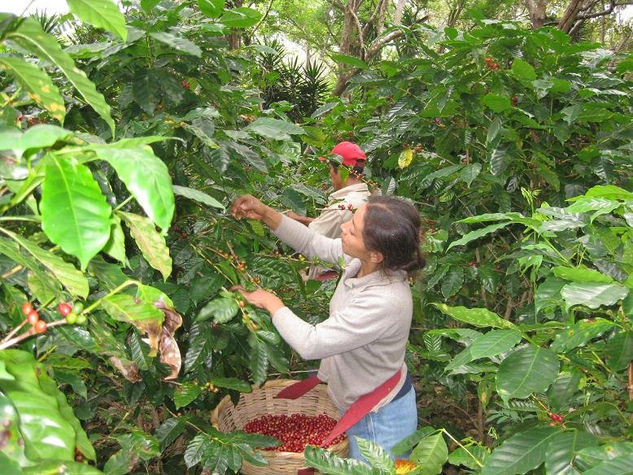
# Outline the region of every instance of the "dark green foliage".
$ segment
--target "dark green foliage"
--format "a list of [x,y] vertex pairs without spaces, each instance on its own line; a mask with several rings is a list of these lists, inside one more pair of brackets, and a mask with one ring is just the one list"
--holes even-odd
[[[323,321],[334,283],[303,282],[300,274],[308,262],[279,245],[259,223],[235,221],[227,211],[234,197],[248,191],[273,205],[313,214],[325,203],[325,171],[313,155],[303,155],[306,145],[325,150],[339,140],[357,140],[369,154],[368,177],[387,194],[398,194],[416,203],[423,217],[424,246],[429,265],[413,285],[415,313],[407,361],[419,389],[421,420],[431,421],[398,448],[434,474],[446,463],[494,473],[507,466],[518,473],[544,468],[554,473],[574,460],[579,470],[625,467],[631,456],[631,422],[626,387],[633,350],[633,267],[630,56],[610,54],[595,44],[575,43],[555,28],[530,31],[508,22],[483,22],[469,31],[414,26],[397,43],[398,57],[376,63],[352,79],[349,98],[327,103],[323,67],[286,60],[278,42],[234,51],[227,48],[228,25],[252,26],[257,13],[241,10],[225,15],[223,1],[169,3],[146,2],[128,7],[125,18],[113,14],[108,34],[88,26],[76,30],[75,43],[64,50],[35,22],[20,22],[4,15],[0,23],[10,56],[1,56],[0,86],[10,99],[0,116],[0,323],[4,336],[23,320],[21,304],[32,301],[51,327],[45,334],[19,341],[20,350],[0,350],[3,405],[12,428],[0,460],[3,467],[30,466],[46,471],[72,464],[76,451],[111,473],[135,471],[178,473],[201,467],[220,473],[237,473],[242,460],[264,463],[258,448],[270,446],[274,441],[238,432],[223,435],[208,423],[209,411],[226,395],[235,396],[268,379],[314,368],[297,360],[276,332],[268,314],[245,304],[232,285],[273,289],[307,322]],[[305,453],[310,464],[330,473],[392,473],[392,463],[379,447],[362,444],[372,467],[360,466],[313,448]],[[26,444],[20,449],[12,420],[33,413],[69,427],[60,446],[33,450],[38,435],[27,425],[19,427]],[[179,374],[168,380],[173,368],[156,345],[157,331],[166,331],[183,361]],[[62,325],[56,307],[58,301],[71,301],[87,325]],[[460,440],[457,449],[448,454],[448,438]],[[46,408],[26,405],[35,396]]]
[[265,43],[266,50],[260,53],[257,61],[258,67],[258,87],[262,90],[263,106],[266,110],[277,103],[287,103],[290,108],[287,112],[288,117],[294,121],[300,121],[309,116],[323,104],[328,88],[324,66],[313,61],[303,64],[299,64],[299,58],[295,56],[291,61],[286,60],[286,52],[284,47],[278,40],[274,40],[269,43]]

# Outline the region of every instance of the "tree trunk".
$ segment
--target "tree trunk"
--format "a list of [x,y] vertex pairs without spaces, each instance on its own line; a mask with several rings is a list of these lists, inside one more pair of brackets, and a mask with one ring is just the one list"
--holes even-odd
[[310,65],[312,61],[312,56],[310,48],[308,42],[306,42],[305,49],[305,55],[306,59],[305,61],[306,65]]
[[628,29],[623,32],[621,40],[618,45],[613,48],[616,53],[624,52],[624,51],[628,50],[630,44],[633,36],[633,32],[632,32]]
[[[375,57],[388,42],[402,35],[401,31],[392,32],[381,38],[383,31],[390,0],[379,0],[376,4],[373,12],[363,26],[357,14],[365,0],[349,0],[344,13],[343,31],[339,45],[339,53],[349,55],[367,61]],[[332,94],[340,97],[347,87],[347,82],[357,71],[356,69],[345,65],[340,65],[336,84]],[[403,10],[406,0],[397,0],[394,18],[394,24],[400,24]]]
[[458,0],[455,4],[450,6],[450,10],[447,22],[447,26],[451,28],[455,26],[461,15],[465,6],[466,0]]
[[[359,27],[357,13],[364,0],[349,0],[345,8],[344,15],[343,28],[339,45],[339,53],[350,56],[359,57],[362,50],[361,37],[362,31]],[[354,73],[350,66],[343,65],[339,65],[337,81],[332,94],[339,97],[347,87],[347,82]]]
[[567,33],[571,31],[575,24],[578,16],[580,12],[583,7],[584,0],[571,0],[564,13],[562,17],[559,21],[557,26],[561,30]]
[[402,20],[403,12],[406,1],[407,0],[398,0],[397,2],[395,11],[394,16],[394,24],[401,24]]
[[537,29],[543,26],[546,18],[546,12],[547,0],[526,0],[526,5],[530,18],[532,29]]
[[[241,32],[232,32],[227,36],[228,46],[229,44],[229,49],[233,50],[238,49],[242,46],[242,39]],[[234,0],[230,3],[232,3],[232,7],[237,8],[242,6],[244,0]]]

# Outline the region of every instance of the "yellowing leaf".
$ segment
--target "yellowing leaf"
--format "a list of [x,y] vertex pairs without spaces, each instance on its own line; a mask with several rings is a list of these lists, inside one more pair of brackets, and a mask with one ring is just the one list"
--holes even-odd
[[407,167],[411,164],[413,157],[413,150],[409,148],[405,148],[402,152],[399,157],[398,162],[398,166],[402,169],[406,168]]
[[161,272],[165,281],[171,273],[172,269],[172,260],[169,254],[169,250],[166,245],[164,237],[157,232],[154,225],[150,219],[133,213],[127,213],[118,211],[118,214],[124,221],[130,230],[131,234],[148,263],[155,269]]

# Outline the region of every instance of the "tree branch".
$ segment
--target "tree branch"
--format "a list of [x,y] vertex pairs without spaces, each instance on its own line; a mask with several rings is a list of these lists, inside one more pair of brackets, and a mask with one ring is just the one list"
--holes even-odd
[[346,7],[341,3],[335,0],[328,0],[328,2],[331,5],[335,8],[340,10],[340,11],[344,12]]
[[267,9],[253,29],[251,33],[252,36],[254,36],[256,32],[262,23],[267,17],[271,9],[274,0],[270,0],[268,4]]
[[[371,25],[379,14],[384,19],[384,11],[389,0],[380,0],[377,4],[372,14],[365,24],[365,26],[363,29],[363,33],[366,34]],[[379,24],[376,31],[380,32],[381,26],[383,26]]]
[[595,0],[584,6],[577,0],[570,4],[560,20],[557,22],[552,22],[547,24],[557,24],[558,28],[570,34],[574,33],[579,29],[583,22],[589,19],[606,16],[612,14],[616,7],[629,5],[633,5],[633,1],[616,2],[615,0],[609,0],[609,6],[601,11],[594,13],[585,13],[581,14],[581,12],[590,12],[597,4],[599,0]]
[[349,6],[349,11],[352,17],[353,18],[357,28],[359,36],[359,42],[361,58],[359,58],[365,60],[365,50],[363,30],[358,17],[355,11],[350,7]]
[[371,59],[388,43],[400,37],[404,34],[404,30],[398,29],[400,30],[395,30],[388,34],[380,38],[373,42],[371,46],[367,49],[366,56],[367,59]]

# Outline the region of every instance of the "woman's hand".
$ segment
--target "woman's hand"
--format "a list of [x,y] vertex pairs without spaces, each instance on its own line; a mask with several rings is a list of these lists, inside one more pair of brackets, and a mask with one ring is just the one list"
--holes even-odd
[[269,207],[265,205],[258,199],[250,195],[244,195],[237,198],[233,203],[231,209],[231,213],[237,220],[244,218],[257,220],[261,221],[269,227],[274,230],[278,227],[281,222],[282,218],[281,214]]
[[244,195],[239,197],[233,202],[231,210],[232,215],[238,220],[244,218],[251,219],[262,220],[266,212],[268,207],[263,204],[260,200],[250,195]]
[[258,289],[254,291],[247,291],[241,286],[234,286],[230,290],[238,291],[242,294],[246,301],[255,306],[267,310],[271,315],[285,306],[282,300],[272,293],[262,289]]

